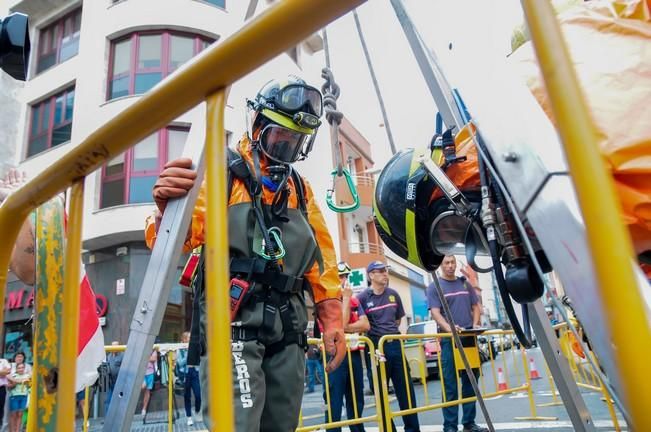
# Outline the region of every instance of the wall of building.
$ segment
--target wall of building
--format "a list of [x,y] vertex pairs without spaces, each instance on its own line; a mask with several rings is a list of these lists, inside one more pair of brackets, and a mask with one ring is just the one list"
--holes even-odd
[[0,117],[0,177],[4,177],[9,168],[14,167],[16,163],[16,145],[18,141],[19,129],[24,111],[23,109],[24,105],[21,103],[23,83],[15,80],[3,71],[0,71],[0,107],[2,107],[2,114]]

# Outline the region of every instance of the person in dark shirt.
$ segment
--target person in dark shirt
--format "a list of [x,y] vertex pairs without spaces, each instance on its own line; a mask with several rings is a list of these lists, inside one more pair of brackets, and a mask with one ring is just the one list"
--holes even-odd
[[[442,303],[433,283],[427,289],[427,297],[431,316],[437,323],[441,331],[450,334],[452,322],[459,330],[479,327],[481,309],[479,301],[475,291],[476,287],[472,287],[465,278],[457,277],[455,273],[457,265],[455,256],[445,256],[440,266],[441,274],[439,281],[444,296],[448,304],[452,320],[448,319],[442,311]],[[457,375],[451,338],[446,337],[440,339],[441,353],[441,362],[445,392],[445,401],[452,401],[458,399]],[[489,430],[475,424],[476,408],[475,401],[463,404],[462,424],[464,432],[486,432]],[[456,432],[458,425],[458,405],[442,408],[444,420],[443,432]],[[461,371],[462,387],[462,398],[476,396],[466,371]]]
[[[370,323],[370,329],[367,334],[377,349],[379,340],[383,335],[400,334],[399,325],[405,313],[399,293],[388,286],[389,278],[387,265],[380,261],[373,261],[367,267],[367,273],[370,283],[370,287],[358,295],[359,302]],[[411,409],[417,406],[412,380],[405,380],[405,376],[410,376],[410,371],[405,375],[403,368],[403,356],[400,343],[397,339],[384,344],[384,352],[386,360],[387,382],[389,378],[393,383],[398,401],[401,410],[410,408],[407,391],[409,390],[412,404]],[[420,431],[417,413],[403,416],[405,432],[415,432]],[[392,431],[397,431],[392,421]]]

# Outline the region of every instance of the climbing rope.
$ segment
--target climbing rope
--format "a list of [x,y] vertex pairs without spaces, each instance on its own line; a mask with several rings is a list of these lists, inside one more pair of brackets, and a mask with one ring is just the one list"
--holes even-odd
[[[344,116],[341,112],[337,110],[337,100],[340,95],[340,87],[336,82],[332,71],[330,68],[330,57],[326,30],[324,28],[323,36],[326,66],[322,71],[321,76],[325,81],[321,88],[323,96],[323,102],[326,119],[330,125],[330,134],[331,144],[334,148],[335,158],[337,168],[332,173],[332,187],[327,190],[326,201],[329,208],[336,212],[351,212],[358,208],[360,204],[359,196],[349,171],[343,167],[343,149],[339,142],[339,126]],[[334,199],[336,178],[344,176],[347,186],[353,199],[352,203],[348,205],[337,205]]]

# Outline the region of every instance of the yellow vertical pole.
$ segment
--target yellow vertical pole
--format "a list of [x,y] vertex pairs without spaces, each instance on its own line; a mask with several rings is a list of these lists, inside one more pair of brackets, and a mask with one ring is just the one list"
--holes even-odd
[[376,412],[379,428],[379,432],[383,432],[391,429],[386,429],[382,417],[383,408],[379,390],[380,383],[380,379],[378,376],[378,368],[376,354],[376,348],[371,340],[366,337],[365,343],[369,353],[370,365],[366,366],[371,368],[374,393],[374,396],[376,408]]
[[634,427],[638,430],[651,424],[651,417],[644,386],[640,386],[639,380],[648,374],[648,359],[651,354],[651,328],[646,309],[647,305],[642,296],[633,269],[633,250],[630,237],[622,225],[620,204],[615,195],[614,184],[597,146],[597,134],[571,62],[568,50],[550,3],[536,0],[522,0],[523,7],[562,142],[585,223],[587,238],[602,304],[609,306],[601,309],[605,327],[609,329],[612,346],[613,364],[622,366],[617,371],[623,400],[629,411]]
[[[385,358],[384,351],[384,347],[386,340],[386,336],[383,336],[378,343],[378,350],[382,359],[379,360],[379,367],[380,375],[378,384],[382,386],[382,391],[380,391],[382,398],[382,402],[378,407],[384,414],[385,421],[383,425],[385,431],[389,431],[392,430],[391,424],[392,420],[392,413],[390,406],[388,391],[388,384],[386,368],[386,362],[381,360]],[[376,384],[375,388],[376,396],[380,388]]]
[[556,390],[553,377],[546,362],[544,362],[545,367],[547,374],[550,386],[552,402],[540,404],[536,405],[539,407],[545,407],[562,405],[563,403],[559,401],[556,394]]
[[66,336],[60,338],[59,364],[66,367],[59,367],[57,390],[56,419],[56,429],[61,431],[74,429],[76,406],[75,389],[79,325],[80,283],[80,273],[82,233],[84,178],[74,182],[71,188],[64,261],[65,265],[63,300],[61,311],[62,317],[62,335]]
[[[409,409],[413,408],[411,394],[409,385],[411,378],[409,371],[409,369],[404,351],[404,340],[400,339],[399,341],[401,350],[401,354],[403,366],[403,371],[406,388],[405,390],[407,394],[408,404]],[[396,386],[395,382],[393,386]]]
[[88,432],[89,407],[89,405],[90,391],[88,386],[86,386],[84,390],[84,398],[83,417],[83,421],[82,428],[83,432]]
[[[31,380],[30,393],[27,412],[28,412],[27,419],[27,423],[26,428],[27,432],[35,432],[36,430],[37,408],[36,397],[34,397],[37,393],[36,389],[38,384],[37,381],[37,375],[34,374],[38,369],[39,365],[38,358],[38,348],[36,343],[33,343],[32,354],[33,358],[33,362],[32,369],[33,372]],[[32,340],[36,340],[35,334]]]
[[171,432],[173,431],[174,423],[173,407],[174,387],[174,362],[175,360],[174,355],[174,351],[169,351],[167,355],[168,357],[168,431]]
[[325,352],[325,348],[321,349],[321,356],[322,368],[324,371],[324,382],[322,383],[324,390],[326,401],[325,399],[328,419],[328,423],[332,423],[332,413],[330,395],[329,378],[329,374],[325,370],[325,366],[327,362],[326,354]]
[[353,370],[352,356],[351,353],[350,344],[347,340],[347,347],[348,371],[350,379],[350,383],[352,400],[354,413],[354,417],[356,420],[359,416],[357,406],[357,399],[354,375]]
[[228,197],[227,196],[226,145],[224,123],[224,113],[228,89],[221,89],[208,97],[207,102],[206,137],[206,185],[207,189],[206,234],[206,322],[208,353],[208,399],[210,403],[211,431],[234,432],[234,418],[232,384],[232,357],[223,353],[231,353],[230,306],[228,290],[229,262],[227,212]]

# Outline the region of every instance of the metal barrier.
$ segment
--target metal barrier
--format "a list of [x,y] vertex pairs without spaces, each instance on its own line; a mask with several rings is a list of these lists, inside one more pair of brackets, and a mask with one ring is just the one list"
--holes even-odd
[[[354,417],[334,422],[332,420],[331,394],[330,390],[329,379],[330,374],[324,373],[324,380],[323,384],[324,392],[324,401],[326,405],[325,413],[311,416],[303,416],[302,409],[299,419],[299,426],[295,432],[303,432],[349,426],[369,422],[377,422],[380,428],[380,432],[384,430],[382,427],[382,416],[380,399],[377,390],[374,395],[376,412],[375,415],[362,416],[362,412],[357,412],[357,402],[355,389],[359,386],[363,389],[363,380],[364,374],[362,374],[362,382],[356,383],[354,378],[353,367],[353,362],[351,354],[351,343],[359,344],[363,344],[362,350],[367,350],[373,354],[375,351],[375,347],[372,341],[366,336],[352,337],[347,334],[347,354],[346,361],[340,365],[341,368],[348,368],[354,411]],[[371,367],[374,389],[378,388],[377,362],[375,355],[371,355]],[[305,425],[305,421],[314,419],[319,417],[326,418],[327,422]],[[321,345],[322,340],[312,338],[308,340],[308,345]],[[321,363],[324,368],[327,362],[325,351],[321,349]],[[363,407],[370,408],[373,406]]]
[[[568,361],[572,375],[578,386],[583,389],[598,392],[602,394],[602,399],[607,405],[615,430],[620,431],[621,429],[609,391],[602,381],[599,372],[594,369],[593,364],[599,366],[597,358],[592,351],[585,352],[578,342],[575,336],[567,324],[560,324],[554,327],[558,333],[562,352]],[[556,401],[554,385],[551,375],[549,375],[551,391],[554,398],[553,403],[538,405],[541,406],[559,405],[563,403]],[[583,338],[583,329],[579,326],[577,322],[573,322],[579,332],[579,336]],[[592,361],[593,362],[589,362],[588,355]]]
[[[208,202],[207,218],[222,222],[209,225],[207,236],[207,307],[211,312],[207,325],[210,379],[209,397],[213,404],[213,415],[221,420],[220,431],[233,431],[232,393],[218,391],[217,383],[230,381],[230,357],[217,361],[217,354],[229,351],[230,330],[227,282],[226,202],[224,198],[226,175],[223,120],[226,87],[362,2],[358,0],[287,0],[277,3],[234,35],[208,49],[186,67],[174,74],[96,131],[6,200],[0,208],[0,232],[3,242],[0,252],[0,298],[4,298],[11,252],[21,226],[32,210],[68,187],[73,186],[69,218],[79,223],[69,223],[67,253],[70,258],[80,254],[84,177],[110,160],[207,98],[209,103],[207,143],[208,150],[207,193],[214,198]],[[604,171],[603,162],[594,150],[592,126],[551,8],[546,2],[526,0],[523,4],[532,36],[549,90],[560,131],[566,145],[568,159],[585,219],[588,223],[587,229],[604,304],[611,305],[605,311],[605,319],[613,329],[613,337],[617,347],[614,352],[619,364],[627,366],[619,370],[624,397],[636,426],[651,424],[651,418],[639,380],[646,372],[646,356],[637,352],[640,348],[649,352],[651,334],[642,297],[631,269],[631,242],[621,225],[611,182]],[[31,416],[29,430],[68,430],[74,422],[74,383],[76,368],[76,337],[63,338],[57,363],[62,366],[57,382],[55,416]],[[79,259],[66,259],[65,282],[57,287],[63,294],[62,311],[55,312],[62,318],[66,336],[76,334],[79,322],[78,305]],[[49,371],[36,367],[34,386],[46,385],[44,380]],[[394,416],[430,408],[423,407],[395,412]],[[636,329],[638,343],[634,343],[629,329]],[[0,327],[3,320],[3,311],[0,307]],[[383,378],[386,373],[380,363]]]
[[[513,417],[517,420],[533,420],[537,421],[556,420],[556,417],[544,417],[537,414],[530,378],[530,374],[526,352],[523,348],[515,349],[511,344],[508,349],[504,349],[506,337],[513,337],[513,331],[490,330],[481,335],[488,338],[487,352],[478,353],[478,335],[463,335],[474,339],[474,352],[472,347],[464,347],[470,362],[474,356],[476,366],[480,367],[481,356],[489,356],[486,360],[490,362],[488,370],[492,372],[492,380],[493,388],[489,388],[483,373],[480,373],[478,382],[483,396],[488,398],[500,395],[522,392],[526,392],[529,399],[530,416],[522,417]],[[452,335],[448,333],[433,334],[387,335],[380,338],[378,352],[384,357],[386,344],[392,341],[400,341],[403,363],[403,371],[406,383],[411,377],[407,363],[416,363],[420,372],[420,381],[423,386],[425,400],[423,405],[417,406],[411,399],[410,391],[406,389],[408,408],[399,410],[393,411],[389,402],[387,385],[388,381],[385,363],[380,361],[380,376],[382,389],[383,405],[385,416],[385,430],[390,430],[391,421],[396,417],[476,401],[477,397],[469,397],[452,400],[447,400],[442,362],[440,358],[440,350],[437,363],[441,385],[442,403],[429,403],[429,394],[427,382],[426,369],[421,359],[415,358],[407,361],[404,348],[404,340],[417,339],[419,350],[423,350],[423,339],[451,339]],[[502,366],[504,370],[504,383],[499,382],[499,375],[496,371],[496,354],[490,341],[491,336],[499,336],[502,355]],[[509,383],[507,361],[507,356],[510,351],[515,372],[519,379],[519,383],[513,386]],[[455,353],[455,371],[464,370],[461,361],[456,359],[459,353]],[[519,361],[518,356],[522,359],[522,374],[517,366]],[[461,389],[459,373],[457,375],[457,389]]]
[[[163,351],[163,355],[167,357],[168,370],[167,371],[167,398],[168,404],[167,431],[172,432],[174,429],[175,414],[173,409],[174,405],[174,389],[175,379],[174,375],[175,359],[175,350],[187,348],[187,344],[155,344],[152,349],[159,351]],[[91,387],[85,387],[85,393],[83,409],[83,416],[82,431],[87,432],[88,428],[90,413],[90,401]],[[105,347],[105,353],[122,352],[126,351],[126,345],[110,345]],[[76,412],[76,405],[73,412]]]

